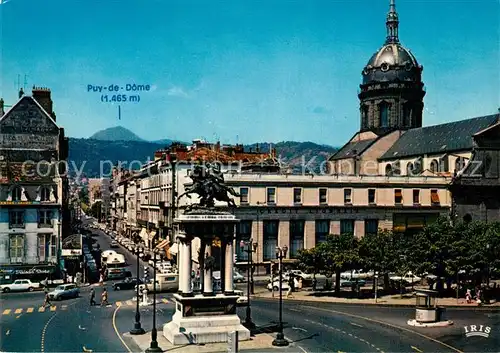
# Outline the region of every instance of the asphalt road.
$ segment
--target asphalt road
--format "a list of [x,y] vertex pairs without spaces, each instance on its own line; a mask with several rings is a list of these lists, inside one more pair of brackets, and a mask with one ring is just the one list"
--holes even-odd
[[[406,308],[389,308],[298,302],[285,299],[283,307],[284,334],[292,343],[290,348],[295,352],[496,352],[500,346],[500,313],[491,313],[480,311],[451,309],[447,310],[447,318],[454,321],[455,325],[446,328],[418,329],[406,325],[406,321],[414,315],[413,310]],[[5,352],[81,352],[86,349],[95,352],[124,352],[128,350],[137,351],[136,347],[122,336],[133,328],[135,312],[134,290],[118,291],[110,290],[109,299],[111,305],[104,307],[89,305],[89,288],[82,288],[80,298],[56,302],[42,313],[38,311],[43,301],[43,292],[0,294],[1,316],[0,351]],[[278,317],[278,301],[259,299],[252,301],[252,318],[263,332],[276,324]],[[157,310],[158,333],[162,335],[162,325],[169,321],[174,311],[174,305],[170,294],[160,294]],[[492,327],[490,337],[465,337],[465,325],[483,325]],[[152,307],[141,308],[141,323],[148,332],[152,324]],[[109,238],[101,234],[97,238],[103,250],[109,248]],[[120,249],[131,265],[135,259],[126,249]],[[245,316],[245,308],[240,308],[239,313],[243,320]],[[98,299],[103,288],[96,287]]]

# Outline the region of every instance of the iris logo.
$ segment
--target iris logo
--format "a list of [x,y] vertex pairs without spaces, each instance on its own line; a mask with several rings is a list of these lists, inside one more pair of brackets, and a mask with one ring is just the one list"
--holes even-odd
[[470,325],[468,326],[464,326],[465,333],[466,337],[470,337],[477,336],[488,338],[490,334],[491,330],[491,327],[482,325],[476,326],[478,325]]

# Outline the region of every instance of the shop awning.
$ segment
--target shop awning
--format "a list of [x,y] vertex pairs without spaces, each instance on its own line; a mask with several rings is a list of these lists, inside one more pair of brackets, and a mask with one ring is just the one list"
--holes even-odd
[[156,246],[156,249],[162,249],[169,245],[169,240],[167,239],[163,240]]

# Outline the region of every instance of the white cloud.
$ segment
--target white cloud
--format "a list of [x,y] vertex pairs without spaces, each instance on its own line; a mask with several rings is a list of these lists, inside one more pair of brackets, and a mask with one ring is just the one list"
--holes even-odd
[[175,86],[171,88],[170,88],[167,93],[170,96],[178,97],[183,98],[188,98],[191,96],[181,87]]

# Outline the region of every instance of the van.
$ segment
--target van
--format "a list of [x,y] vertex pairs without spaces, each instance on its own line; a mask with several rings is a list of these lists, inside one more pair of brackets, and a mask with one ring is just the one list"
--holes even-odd
[[[178,274],[172,273],[165,274],[156,274],[156,291],[158,292],[173,291],[177,291],[179,287],[179,278]],[[152,292],[154,288],[153,287],[153,282],[147,284],[147,288],[148,292]]]

